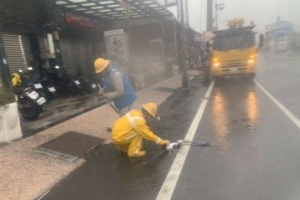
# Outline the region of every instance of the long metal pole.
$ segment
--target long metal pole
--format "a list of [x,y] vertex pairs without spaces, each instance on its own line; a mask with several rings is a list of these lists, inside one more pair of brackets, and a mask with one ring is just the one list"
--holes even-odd
[[213,29],[213,4],[212,0],[207,0],[207,31],[212,31]]
[[188,89],[189,85],[188,80],[187,70],[186,59],[186,44],[185,29],[184,16],[184,12],[183,5],[184,7],[183,0],[180,0],[180,4],[181,18],[181,42],[182,46],[181,51],[181,59],[182,59],[180,64],[181,64],[183,71],[182,77],[182,81],[181,84],[183,89]]
[[126,25],[127,41],[127,50],[128,48],[127,57],[127,68],[129,75],[130,81],[135,90],[136,88],[136,86],[134,74],[135,69],[134,68],[133,59],[132,54],[133,56],[132,49],[132,34],[130,18],[130,12],[129,7],[130,5],[127,0],[124,0],[125,6]]
[[187,29],[186,31],[188,46],[188,51],[187,49],[188,56],[187,54],[188,58],[188,64],[189,68],[193,67],[191,65],[191,61],[190,50],[191,46],[189,45],[191,45],[190,34],[189,19],[189,13],[188,4],[188,0],[185,0],[185,4],[186,10],[185,8],[186,14],[186,25]]
[[217,0],[216,0],[215,9],[215,29],[218,30],[218,5],[219,7]]
[[177,56],[177,61],[176,65],[177,63],[181,68],[182,66],[182,28],[181,30],[182,22],[181,24],[182,19],[181,2],[183,0],[177,0],[177,11],[178,19],[180,20],[180,24],[179,29],[177,29],[175,30],[179,33],[178,36],[179,42],[178,40]]
[[174,17],[173,24],[173,28],[174,36],[173,34],[174,38],[173,36],[174,44],[174,57],[175,65],[178,65],[178,51],[177,36],[177,23],[175,18]]

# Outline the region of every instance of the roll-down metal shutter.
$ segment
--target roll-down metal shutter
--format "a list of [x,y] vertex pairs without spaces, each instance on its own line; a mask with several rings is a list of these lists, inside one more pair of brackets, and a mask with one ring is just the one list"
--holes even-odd
[[32,67],[32,57],[30,44],[29,40],[27,36],[25,36],[14,34],[3,34],[3,39],[5,52],[6,54],[7,60],[11,73],[19,69],[27,69],[28,67]]
[[21,36],[22,42],[24,52],[25,60],[28,68],[29,67],[34,67],[33,64],[33,58],[31,46],[30,41],[28,36]]
[[83,73],[87,75],[93,75],[93,64],[95,57],[95,50],[92,42],[83,41],[67,39],[63,39],[61,40],[60,41],[60,46],[62,54],[62,57],[64,65],[68,73],[73,74],[77,73],[76,72],[76,71],[79,67],[82,68]]

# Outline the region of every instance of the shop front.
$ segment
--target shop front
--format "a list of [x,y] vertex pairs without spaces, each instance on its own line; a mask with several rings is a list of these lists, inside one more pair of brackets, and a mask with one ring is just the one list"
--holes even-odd
[[[130,28],[131,39],[128,48],[130,48],[129,52],[132,60],[131,73],[133,70],[136,88],[140,89],[163,80],[173,75],[171,68],[175,62],[176,54],[176,48],[178,44],[178,40],[177,33],[179,25],[177,21],[176,22],[172,16],[161,18],[148,18],[132,20]],[[115,21],[107,28],[112,31],[106,31],[109,32],[113,32],[117,30],[121,30],[123,24],[119,21]]]
[[[166,28],[165,21],[170,19],[170,13],[158,4],[152,1],[143,1],[133,0],[129,2],[125,1],[108,1],[70,0],[66,1],[44,0],[40,1],[32,0],[16,1],[5,0],[4,7],[0,8],[1,13],[7,13],[1,22],[3,29],[1,33],[3,40],[2,46],[5,57],[2,61],[8,66],[6,71],[10,73],[6,78],[9,84],[12,73],[24,73],[26,77],[26,84],[22,85],[23,89],[31,87],[38,93],[39,97],[45,97],[47,100],[40,112],[35,119],[29,121],[22,118],[25,135],[34,133],[66,119],[103,104],[103,99],[99,99],[96,92],[87,92],[83,90],[77,93],[69,93],[68,87],[78,87],[80,83],[78,76],[86,76],[92,82],[95,76],[93,63],[97,57],[102,56],[116,61],[107,48],[109,43],[105,40],[105,32],[118,29],[123,32],[122,40],[126,46],[123,50],[124,58],[117,62],[130,76],[139,89],[164,79],[170,75],[166,73],[166,57],[171,42],[169,38],[173,38],[173,28]],[[47,95],[43,96],[45,92],[39,92],[43,88],[54,94],[48,102]],[[73,84],[66,86],[68,83],[61,81],[61,77],[67,77]],[[49,85],[44,86],[43,80],[48,80]],[[0,83],[4,85],[3,76]],[[27,83],[33,84],[29,87]]]

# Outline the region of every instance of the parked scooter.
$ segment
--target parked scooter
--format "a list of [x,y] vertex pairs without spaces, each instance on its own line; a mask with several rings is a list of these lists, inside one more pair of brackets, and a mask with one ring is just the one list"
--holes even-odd
[[21,76],[17,73],[13,73],[12,78],[12,84],[14,88],[15,93],[17,97],[18,108],[22,117],[23,118],[27,120],[33,120],[37,118],[40,114],[42,111],[42,106],[46,101],[47,100],[43,97],[39,96],[39,95],[35,90],[34,88],[30,87],[25,87],[22,85]]
[[82,94],[81,82],[76,79],[72,79],[70,75],[69,76],[65,70],[64,69],[61,73],[60,71],[60,67],[59,66],[55,66],[55,68],[51,70],[48,70],[46,74],[47,77],[52,80],[52,82],[58,94],[64,95],[68,95],[69,94],[73,96],[77,96],[81,94]]
[[97,88],[96,82],[92,81],[86,76],[82,73],[82,69],[80,68],[78,68],[75,76],[74,79],[76,79],[80,82],[82,90],[87,93],[91,93],[99,91],[98,90],[98,86]]
[[47,77],[39,78],[41,77],[35,78],[34,76],[34,72],[32,68],[30,66],[28,69],[29,73],[31,76],[30,80],[27,84],[27,86],[30,86],[35,88],[35,89],[39,94],[39,95],[44,97],[45,99],[46,97],[47,102],[51,101],[53,99],[56,92],[56,90],[53,84],[52,85],[52,80]]

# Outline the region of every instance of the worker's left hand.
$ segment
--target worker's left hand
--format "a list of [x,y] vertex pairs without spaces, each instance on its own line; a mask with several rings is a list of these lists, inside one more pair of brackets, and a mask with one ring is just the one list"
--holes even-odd
[[167,146],[171,143],[170,142],[169,140],[165,140],[165,141],[164,145]]
[[99,90],[99,95],[103,97],[108,98],[107,93],[106,94],[103,90]]
[[169,152],[171,153],[174,149],[172,145],[168,144],[169,145],[164,146],[164,149]]
[[99,89],[99,95],[102,96],[104,95],[104,91],[101,87],[101,89]]

